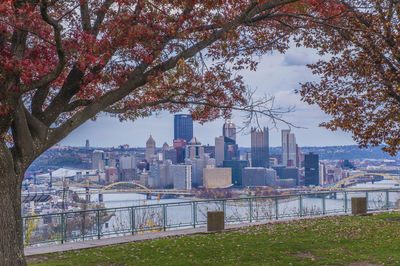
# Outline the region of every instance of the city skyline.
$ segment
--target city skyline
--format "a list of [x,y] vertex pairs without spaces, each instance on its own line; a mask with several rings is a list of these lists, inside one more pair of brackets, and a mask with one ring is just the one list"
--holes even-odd
[[[257,90],[255,96],[261,96],[267,94],[275,97],[276,106],[286,107],[295,106],[297,111],[285,115],[284,119],[302,128],[292,128],[292,132],[296,134],[297,143],[301,146],[325,146],[352,145],[356,144],[350,135],[339,130],[334,132],[318,127],[318,124],[329,119],[317,106],[312,106],[300,101],[300,96],[294,93],[294,89],[299,89],[301,82],[318,80],[305,65],[316,61],[320,58],[313,50],[302,48],[290,48],[285,55],[276,53],[262,57],[257,72],[245,71],[241,72],[247,85]],[[95,121],[88,121],[60,143],[63,145],[80,146],[84,145],[84,141],[90,136],[92,146],[105,146],[109,147],[125,144],[132,146],[143,146],[151,133],[160,146],[166,141],[170,146],[174,137],[174,115],[166,112],[160,112],[159,114],[151,117],[139,119],[133,122],[120,122],[118,118],[102,116]],[[215,121],[206,123],[202,126],[194,120],[194,135],[204,144],[213,145],[215,137],[220,136],[222,126],[225,122],[224,118]],[[270,147],[281,146],[280,131],[289,127],[285,124],[279,122],[276,127],[267,119],[261,119],[260,127],[270,127]],[[247,136],[237,132],[237,144],[242,147],[250,147],[250,126],[247,130]],[[242,114],[234,113],[231,121],[239,126],[243,123]],[[188,113],[184,110],[178,113]]]
[[[83,132],[92,131],[92,127],[90,125],[80,128],[77,132],[73,132],[70,137],[60,142],[60,145],[83,147],[86,145],[86,141],[88,138],[91,147],[117,147],[121,145],[127,144],[131,147],[145,147],[150,134],[156,142],[156,147],[161,148],[165,142],[170,146],[173,146],[174,132],[173,123],[174,121],[173,114],[169,114],[171,125],[168,125],[168,121],[164,115],[163,118],[158,118],[167,129],[160,132],[155,131],[151,131],[151,129],[140,130],[140,134],[143,135],[143,138],[123,138],[120,134],[125,128],[124,122],[117,122],[113,127],[104,129],[109,133],[106,135],[111,136],[110,130],[114,131],[114,138],[104,138],[103,136],[94,134],[86,134]],[[221,129],[225,121],[220,123],[219,122],[212,122],[213,126],[204,127],[194,122],[194,131],[193,136],[200,140],[203,145],[207,145],[214,146],[215,142],[215,137],[219,137]],[[290,131],[296,135],[296,141],[299,147],[314,147],[333,146],[356,145],[356,143],[349,141],[345,143],[336,143],[328,142],[326,146],[321,142],[313,144],[307,141],[303,144],[304,130],[295,128]],[[270,128],[270,147],[281,147],[281,131],[289,128]],[[251,133],[248,129],[249,132],[237,134],[237,143],[239,147],[251,148]],[[210,132],[216,133],[210,137],[204,137],[204,133],[211,134]],[[326,130],[328,136],[335,133]],[[136,128],[132,131],[138,131]],[[343,134],[343,132],[339,132],[340,135]],[[108,120],[105,124],[109,124]],[[121,128],[121,132],[117,130]],[[127,125],[130,127],[133,125]]]

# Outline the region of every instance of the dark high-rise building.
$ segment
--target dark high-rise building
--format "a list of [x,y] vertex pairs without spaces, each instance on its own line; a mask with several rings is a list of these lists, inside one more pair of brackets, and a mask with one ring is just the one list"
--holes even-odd
[[236,143],[233,139],[226,137],[224,137],[224,160],[238,160],[240,157],[238,145]]
[[240,156],[238,146],[236,143],[236,129],[235,124],[230,121],[226,121],[223,126],[224,147],[224,159],[222,160],[238,160]]
[[185,139],[188,144],[193,137],[193,121],[190,114],[177,114],[175,115],[174,116],[174,139]]
[[272,166],[272,170],[273,168],[276,172],[278,177],[282,180],[286,180],[290,179],[294,180],[294,184],[298,186],[299,184],[299,169],[295,167],[286,167],[282,165],[278,165],[276,166]]
[[240,160],[224,160],[223,163],[223,167],[226,168],[231,168],[232,170],[232,184],[235,186],[241,186],[243,185],[242,180],[242,174],[243,168],[250,166],[248,161]]
[[182,139],[177,139],[173,140],[173,146],[176,151],[177,156],[176,157],[176,163],[183,163],[185,158],[185,152],[186,140]]
[[315,186],[319,185],[319,159],[317,154],[310,153],[305,155],[304,165],[305,167],[305,186],[315,185]]
[[90,146],[88,138],[86,141],[85,147],[86,149],[90,149]]
[[251,166],[254,167],[260,167],[269,168],[269,133],[268,128],[264,128],[263,131],[252,128],[251,131]]

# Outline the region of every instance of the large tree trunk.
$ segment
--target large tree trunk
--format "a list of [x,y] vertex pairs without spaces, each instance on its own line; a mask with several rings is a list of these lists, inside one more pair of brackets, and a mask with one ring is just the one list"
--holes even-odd
[[22,177],[16,174],[12,164],[7,166],[6,164],[0,162],[0,235],[1,233],[0,242],[0,265],[26,265],[24,254],[23,235],[21,211],[21,183]]

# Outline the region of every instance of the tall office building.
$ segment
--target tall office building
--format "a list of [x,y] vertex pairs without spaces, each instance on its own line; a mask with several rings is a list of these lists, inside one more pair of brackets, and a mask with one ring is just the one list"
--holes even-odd
[[216,166],[222,166],[224,159],[224,152],[225,154],[224,145],[225,145],[224,138],[225,137],[221,136],[215,138],[215,154]]
[[170,160],[173,164],[177,164],[177,152],[175,148],[173,147],[168,147],[162,151],[163,157],[163,161]]
[[85,147],[86,149],[90,149],[90,146],[89,141],[87,138],[86,141]]
[[183,163],[185,158],[185,147],[187,143],[186,140],[182,139],[174,139],[173,142],[173,146],[176,151],[176,163]]
[[305,186],[308,186],[313,185],[318,186],[319,184],[319,159],[317,154],[310,153],[305,155],[304,165],[305,167]]
[[190,114],[177,114],[175,115],[174,116],[174,138],[175,140],[179,139],[183,139],[186,140],[186,144],[187,142],[188,144],[193,137],[193,121]]
[[239,150],[238,146],[234,140],[230,138],[226,137],[224,137],[224,160],[239,160],[240,158]]
[[170,168],[171,172],[171,176],[173,176],[173,188],[177,190],[189,190],[191,189],[192,177],[191,172],[192,174],[192,166],[190,165],[171,165]]
[[204,153],[204,148],[205,147],[201,146],[201,142],[195,137],[193,137],[190,142],[186,145],[185,158],[190,159],[196,158],[200,158]]
[[130,156],[124,155],[126,156],[121,156],[119,159],[119,168],[122,169],[135,169],[136,167],[136,160],[135,156]]
[[226,121],[223,126],[224,147],[224,156],[223,160],[239,160],[240,158],[238,145],[236,143],[236,129],[235,124],[230,121]]
[[151,135],[150,136],[146,143],[146,153],[145,158],[147,162],[151,162],[149,161],[154,157],[156,146],[155,142]]
[[223,136],[232,139],[234,141],[236,141],[236,128],[234,123],[230,121],[226,121],[223,126]]
[[252,167],[260,167],[269,168],[269,132],[268,128],[263,127],[265,128],[261,131],[254,128],[251,129],[251,163]]
[[92,169],[101,170],[105,169],[104,168],[104,151],[100,150],[94,150],[92,154]]
[[296,142],[294,133],[290,133],[290,129],[285,129],[281,131],[282,137],[282,164],[289,167],[293,167],[297,166],[297,153]]
[[249,162],[246,160],[224,160],[223,163],[223,167],[226,168],[231,168],[232,170],[232,183],[233,185],[241,187],[242,185],[242,169],[249,166]]

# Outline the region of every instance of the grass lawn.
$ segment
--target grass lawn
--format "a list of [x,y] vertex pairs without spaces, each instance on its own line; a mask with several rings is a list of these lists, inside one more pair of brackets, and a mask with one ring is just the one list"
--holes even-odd
[[28,258],[28,263],[40,262],[34,265],[280,265],[308,265],[312,264],[333,265],[362,265],[385,264],[400,265],[400,220],[389,218],[400,217],[400,212],[392,212],[372,216],[354,217],[348,216],[305,220],[251,227],[218,234],[203,234],[135,242],[127,244],[69,252],[48,254]]

